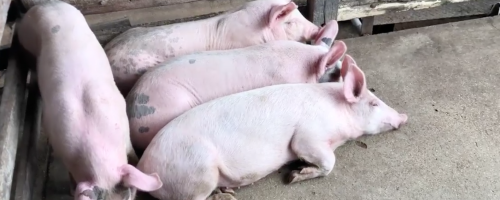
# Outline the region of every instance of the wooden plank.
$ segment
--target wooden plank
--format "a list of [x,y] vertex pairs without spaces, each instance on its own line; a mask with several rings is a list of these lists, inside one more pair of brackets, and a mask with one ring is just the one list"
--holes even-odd
[[0,105],[0,181],[0,199],[10,199],[15,161],[19,140],[19,136],[23,119],[22,111],[24,110],[25,100],[25,95],[27,72],[26,66],[18,65],[15,54],[16,51],[11,51],[7,71],[5,75],[5,84]]
[[[128,18],[132,26],[163,21],[177,20],[179,19],[188,18],[216,13],[224,12],[229,10],[238,8],[245,3],[254,0],[227,0],[209,1],[197,1],[186,3],[146,8],[120,11],[100,14],[87,15],[85,16],[89,24],[93,24],[100,23],[104,21],[108,21],[117,20],[123,18]],[[296,4],[305,4],[306,0],[295,0]]]
[[394,31],[406,30],[407,29],[417,28],[442,24],[456,22],[460,21],[476,19],[482,17],[477,15],[475,16],[470,16],[458,17],[441,19],[418,21],[402,23],[398,23],[394,25]]
[[[102,14],[111,12],[124,11],[126,10],[141,9],[166,6],[183,5],[195,4],[200,3],[223,4],[231,4],[235,6],[238,6],[245,2],[254,1],[252,0],[132,0],[67,0],[61,0],[71,4],[78,8],[84,15],[95,14]],[[51,1],[49,0],[20,0],[26,9],[28,9],[36,5],[41,3]],[[305,0],[301,1],[305,4]]]
[[15,23],[11,24],[7,24],[4,30],[3,35],[0,40],[0,50],[1,50],[5,49],[10,48],[14,34],[15,27]]
[[[29,90],[27,102],[25,120],[23,134],[18,149],[15,171],[15,187],[13,191],[14,193],[14,200],[31,200],[36,197],[41,197],[43,193],[46,173],[48,166],[47,162],[48,160],[49,146],[47,138],[41,132],[41,124],[42,104],[35,72],[31,71],[29,75]],[[24,52],[23,58],[29,58],[18,62],[23,66],[31,66],[30,68],[34,69],[36,64],[34,57],[28,55]]]
[[[3,33],[5,29],[6,21],[7,23],[7,17],[10,6],[11,0],[0,0],[0,37],[3,37]],[[2,39],[3,38],[0,38],[0,42]]]
[[448,4],[437,7],[427,9],[419,10],[412,10],[401,12],[394,12],[388,13],[384,15],[377,16],[374,23],[375,25],[392,24],[410,22],[439,19],[461,17],[467,16],[482,15],[489,14],[490,8],[494,4],[500,1],[498,0],[483,0],[479,1],[474,1],[458,3]]
[[399,12],[411,10],[416,10],[432,8],[452,3],[456,3],[472,1],[482,1],[480,0],[421,0],[417,1],[401,0],[384,0],[383,2],[379,2],[379,0],[367,0],[363,1],[352,1],[344,2],[339,9],[338,21],[342,21],[357,18],[362,18],[372,16],[382,15],[388,13],[395,12]]

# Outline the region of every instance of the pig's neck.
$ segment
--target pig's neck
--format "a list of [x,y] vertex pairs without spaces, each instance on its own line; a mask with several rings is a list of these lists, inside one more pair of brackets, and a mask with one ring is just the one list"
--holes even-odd
[[208,19],[206,25],[205,23],[207,34],[204,36],[207,37],[205,41],[206,41],[204,48],[204,50],[224,50],[240,48],[248,46],[242,43],[241,39],[235,38],[235,30],[230,27],[226,26],[226,22],[224,18],[226,16],[219,16],[221,17]]

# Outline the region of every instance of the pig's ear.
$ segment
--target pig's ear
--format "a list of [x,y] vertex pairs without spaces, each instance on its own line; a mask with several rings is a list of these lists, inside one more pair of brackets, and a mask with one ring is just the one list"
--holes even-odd
[[346,99],[349,103],[354,103],[358,102],[361,95],[366,86],[365,80],[365,76],[363,72],[357,65],[354,59],[350,55],[345,55],[342,65],[341,71],[341,75],[344,81],[343,90],[344,95]]
[[269,26],[272,27],[280,23],[290,14],[298,7],[294,2],[289,2],[288,4],[284,5],[280,5],[278,6],[276,5],[272,7],[270,12],[269,19]]
[[318,76],[322,76],[326,71],[329,67],[333,65],[344,56],[347,50],[346,44],[342,41],[336,41],[332,48],[330,48],[329,52],[324,55],[321,59],[319,63],[318,70]]
[[160,179],[157,173],[150,174],[146,174],[138,170],[138,169],[131,165],[127,164],[121,168],[122,176],[122,180],[125,186],[129,187],[133,187],[137,188],[137,189],[145,192],[149,192],[157,190],[161,188],[163,184]]
[[331,48],[332,45],[338,33],[338,28],[339,30],[338,23],[336,20],[332,20],[322,27],[316,37],[316,42],[315,40],[314,45],[319,45],[324,46],[327,48]]

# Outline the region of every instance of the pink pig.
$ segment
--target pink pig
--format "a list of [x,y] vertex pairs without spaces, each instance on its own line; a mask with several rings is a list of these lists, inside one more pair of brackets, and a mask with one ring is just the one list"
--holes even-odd
[[22,46],[37,58],[38,81],[43,102],[43,126],[56,156],[60,158],[69,172],[73,187],[71,191],[75,200],[130,200],[135,198],[136,189],[144,191],[153,191],[163,186],[156,173],[146,175],[128,163],[128,156],[132,158],[131,162],[138,162],[130,141],[125,101],[114,82],[109,62],[104,51],[79,10],[69,4],[59,1],[52,1],[33,6],[25,15],[18,26],[19,39]]
[[221,50],[245,47],[277,40],[286,40],[303,41],[312,40],[319,28],[304,18],[298,10],[297,5],[289,0],[257,0],[248,2],[239,8],[227,12],[221,15],[206,19],[155,27],[140,27],[131,29],[118,36],[108,43],[104,48],[110,61],[116,83],[125,96],[140,76],[148,69],[173,57],[208,50]]
[[[407,116],[399,113],[387,105],[367,89],[365,75],[350,56],[346,55],[343,61],[340,74],[345,82],[338,82],[307,84],[284,84],[265,87],[218,98],[189,110],[163,127],[145,151],[137,167],[144,172],[158,172],[164,184],[161,189],[151,192],[154,197],[164,200],[200,200],[221,198],[234,199],[231,194],[233,188],[248,185],[257,181],[275,171],[288,162],[300,159],[312,164],[289,173],[289,182],[293,183],[318,177],[327,176],[333,169],[335,162],[334,150],[348,140],[356,138],[364,134],[376,134],[398,128],[407,121]],[[224,192],[207,198],[218,188]]]
[[326,70],[343,56],[347,49],[344,42],[339,41],[330,49],[334,39],[338,32],[338,25],[336,21],[332,21],[322,28],[314,45],[309,45],[293,41],[276,41],[254,46],[238,49],[215,51],[208,51],[178,57],[150,70],[140,78],[127,97],[127,112],[129,119],[132,143],[138,153],[144,150],[158,131],[170,121],[191,108],[216,98],[235,93],[266,86],[285,83],[316,83]]

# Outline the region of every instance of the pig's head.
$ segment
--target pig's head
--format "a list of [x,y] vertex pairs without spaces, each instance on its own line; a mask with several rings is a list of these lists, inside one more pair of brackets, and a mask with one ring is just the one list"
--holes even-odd
[[289,0],[255,0],[247,3],[238,9],[227,13],[219,19],[217,26],[218,31],[224,32],[224,38],[228,38],[232,47],[238,47],[249,46],[279,40],[290,40],[304,42],[314,39],[319,29],[320,28],[307,20],[298,10],[298,6],[293,2]]
[[150,174],[146,174],[140,171],[136,168],[128,164],[123,166],[119,170],[121,180],[114,188],[106,190],[97,186],[93,186],[84,183],[79,185],[77,189],[78,193],[78,200],[131,200],[135,199],[136,193],[137,189],[138,190],[146,192],[151,192],[157,190],[162,187],[163,183],[161,181],[159,177],[156,173]]
[[342,92],[346,102],[349,112],[354,115],[354,120],[360,129],[361,128],[364,134],[376,134],[387,131],[397,129],[407,121],[407,115],[398,113],[397,111],[387,105],[381,100],[375,96],[372,92],[367,89],[366,84],[365,76],[352,57],[348,55],[346,55],[343,61],[341,71],[341,75],[344,81],[343,86],[343,90]]

